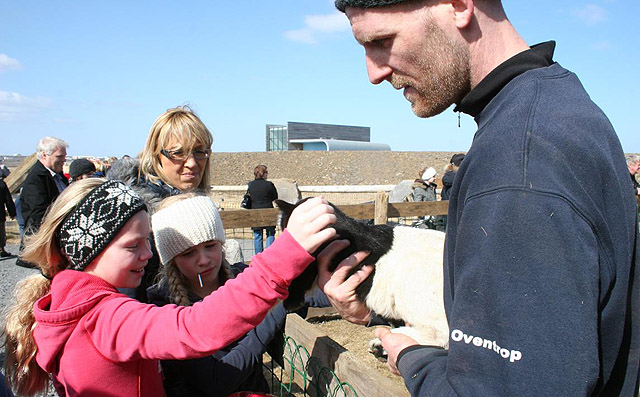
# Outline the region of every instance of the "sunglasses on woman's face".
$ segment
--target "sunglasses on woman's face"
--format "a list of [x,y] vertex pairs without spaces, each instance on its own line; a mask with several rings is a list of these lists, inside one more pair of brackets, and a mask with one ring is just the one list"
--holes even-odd
[[192,154],[196,161],[201,160],[208,159],[211,154],[211,149],[199,149],[184,153],[182,150],[164,150],[164,149],[159,152],[170,160],[178,162],[183,162],[187,160]]

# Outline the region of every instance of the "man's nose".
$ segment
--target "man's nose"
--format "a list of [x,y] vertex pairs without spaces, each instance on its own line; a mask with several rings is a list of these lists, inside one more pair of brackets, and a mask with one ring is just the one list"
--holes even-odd
[[386,80],[390,77],[392,72],[392,68],[385,63],[387,62],[382,62],[378,59],[374,59],[368,55],[366,57],[366,63],[367,71],[369,79],[372,84],[378,84]]

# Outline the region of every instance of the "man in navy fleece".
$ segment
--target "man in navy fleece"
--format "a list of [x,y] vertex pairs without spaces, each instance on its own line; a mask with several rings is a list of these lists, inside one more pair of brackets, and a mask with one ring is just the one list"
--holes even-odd
[[[499,0],[336,0],[336,7],[348,16],[356,40],[364,47],[368,76],[373,85],[386,81],[403,91],[417,117],[432,117],[456,103],[456,110],[472,115],[478,126],[473,143],[459,169],[450,196],[444,266],[444,303],[450,328],[449,350],[418,344],[407,336],[380,329],[376,331],[389,355],[389,368],[402,375],[412,396],[477,395],[535,396],[638,395],[640,329],[639,325],[638,232],[634,198],[621,145],[606,115],[592,102],[576,76],[553,60],[554,41],[529,47],[510,24]],[[326,258],[321,261],[320,284],[341,315],[354,323],[368,323],[371,312],[355,298],[354,288],[372,271],[367,266],[350,277],[347,272],[365,256],[359,252],[345,260],[333,274],[328,273]],[[345,245],[336,241],[334,251]]]

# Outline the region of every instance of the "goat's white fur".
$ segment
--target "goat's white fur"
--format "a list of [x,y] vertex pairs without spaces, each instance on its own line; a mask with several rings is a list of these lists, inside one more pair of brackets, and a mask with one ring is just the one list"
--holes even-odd
[[408,335],[421,344],[448,348],[449,330],[444,308],[443,289],[443,256],[445,233],[433,230],[396,226],[394,232],[392,248],[377,261],[372,287],[366,299],[367,306],[384,317],[404,320],[407,326],[394,329],[391,331]]

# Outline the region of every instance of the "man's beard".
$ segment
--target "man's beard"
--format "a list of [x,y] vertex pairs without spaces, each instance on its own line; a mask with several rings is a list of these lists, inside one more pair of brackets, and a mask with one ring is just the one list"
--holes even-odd
[[419,51],[407,60],[418,67],[420,75],[409,77],[394,74],[391,78],[391,84],[397,89],[409,86],[416,90],[408,95],[412,105],[412,109],[415,115],[422,118],[431,117],[441,113],[454,103],[458,103],[470,90],[470,78],[469,51],[467,47],[458,43],[447,37],[443,30],[431,19],[426,19],[425,24],[425,41]]

